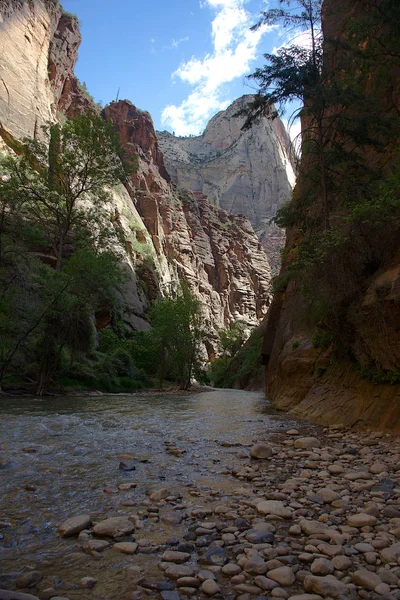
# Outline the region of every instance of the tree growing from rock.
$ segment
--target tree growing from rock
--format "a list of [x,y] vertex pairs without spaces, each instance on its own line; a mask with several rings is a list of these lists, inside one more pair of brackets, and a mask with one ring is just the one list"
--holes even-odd
[[94,113],[67,120],[63,125],[55,124],[44,127],[44,141],[27,139],[17,148],[19,155],[5,157],[1,162],[2,178],[0,184],[1,211],[0,234],[1,241],[0,272],[2,287],[0,302],[0,383],[29,362],[33,363],[28,377],[37,379],[37,393],[44,393],[58,368],[63,351],[76,352],[91,351],[93,316],[97,309],[112,304],[115,300],[115,290],[121,279],[115,249],[116,235],[109,212],[108,202],[110,198],[107,188],[124,178],[125,174],[111,126]]

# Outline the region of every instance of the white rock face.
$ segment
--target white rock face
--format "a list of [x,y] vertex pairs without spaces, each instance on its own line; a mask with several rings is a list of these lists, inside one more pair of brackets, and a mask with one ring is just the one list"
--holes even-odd
[[18,2],[14,0],[6,0],[0,10],[0,122],[15,138],[32,137],[40,133],[40,126],[47,121],[54,120],[54,97],[51,90],[48,75],[48,55],[53,32],[62,10],[48,11],[42,0],[37,0],[34,5],[28,2]]
[[212,118],[202,135],[197,137],[176,137],[167,132],[157,132],[159,143],[164,155],[166,167],[175,183],[193,191],[201,192],[208,196],[211,202],[232,213],[238,213],[246,215],[258,233],[262,233],[266,225],[283,203],[289,201],[295,181],[294,158],[290,150],[290,140],[280,119],[271,120],[264,117],[258,121],[247,131],[241,131],[245,118],[233,116],[251,100],[253,96],[247,95],[238,99],[229,107]]

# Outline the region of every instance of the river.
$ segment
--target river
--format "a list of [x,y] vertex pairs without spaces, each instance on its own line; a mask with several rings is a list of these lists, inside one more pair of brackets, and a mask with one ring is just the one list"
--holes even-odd
[[[64,540],[57,534],[56,525],[73,515],[89,513],[94,521],[121,513],[121,501],[131,498],[138,504],[146,498],[146,491],[157,486],[167,487],[182,503],[216,490],[218,502],[227,501],[239,486],[228,474],[240,446],[247,447],[267,431],[279,431],[290,426],[287,420],[272,414],[262,394],[231,390],[213,390],[208,392],[183,394],[39,398],[0,398],[0,468],[1,486],[0,509],[1,532],[0,549],[0,587],[10,587],[16,575],[34,566],[47,576],[54,576],[69,588],[68,597],[77,598],[92,597],[91,592],[74,589],[78,576],[89,557],[77,553],[76,540]],[[106,565],[116,574],[112,583],[99,585],[105,595],[100,597],[118,597],[115,592],[123,587],[121,572],[133,559],[112,553]],[[136,537],[161,542],[170,532],[166,526],[145,528]],[[120,458],[135,460],[136,470],[127,472],[119,470]],[[104,567],[104,560],[90,570],[101,580]],[[137,488],[125,492],[118,490],[118,484],[134,482]],[[136,562],[146,567],[149,558],[144,553]]]
[[[0,600],[10,600],[10,595],[1,591],[18,589],[33,594],[29,599],[86,600],[203,599],[207,597],[243,600],[298,600],[298,594],[313,593],[313,598],[344,598],[354,600],[400,600],[400,438],[387,433],[359,432],[344,429],[340,424],[325,429],[275,413],[261,394],[232,390],[212,390],[200,393],[152,394],[34,399],[0,398]],[[71,537],[61,537],[65,520],[88,515]],[[103,530],[116,520],[119,526],[112,532]]]

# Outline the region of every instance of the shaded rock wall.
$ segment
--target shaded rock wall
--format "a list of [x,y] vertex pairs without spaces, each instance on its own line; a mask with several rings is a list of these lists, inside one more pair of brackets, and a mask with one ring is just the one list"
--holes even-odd
[[[262,326],[264,333],[263,357],[266,364],[266,393],[277,408],[327,424],[338,423],[350,426],[384,428],[400,433],[400,385],[376,385],[361,377],[350,360],[340,360],[329,350],[314,347],[312,341],[313,333],[305,323],[303,301],[299,290],[301,282],[291,281],[285,290],[276,294],[269,312]],[[365,280],[365,293],[356,311],[352,308],[344,317],[346,326],[352,329],[351,355],[362,365],[374,364],[394,372],[400,368],[400,253]],[[344,36],[351,16],[356,17],[368,9],[368,3],[363,0],[357,0],[350,4],[343,0],[325,0],[323,16],[324,32],[327,40],[338,40]],[[382,104],[382,111],[399,111],[399,88],[398,68],[394,68],[385,78],[375,82],[373,71],[368,81],[368,93],[376,94]],[[388,145],[385,152],[379,156],[373,152],[364,154],[365,163],[376,166],[378,160],[384,165],[390,163],[398,148]],[[327,69],[336,69],[342,51],[340,45],[325,43],[325,64]],[[286,246],[287,255],[301,238],[301,233],[289,229]],[[306,184],[304,170],[301,166],[297,192]],[[332,205],[331,213],[339,209],[337,205]],[[283,273],[288,265],[283,264]]]

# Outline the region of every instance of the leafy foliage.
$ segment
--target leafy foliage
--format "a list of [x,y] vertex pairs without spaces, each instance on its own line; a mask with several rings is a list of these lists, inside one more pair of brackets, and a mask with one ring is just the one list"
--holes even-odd
[[7,156],[1,160],[0,201],[0,385],[18,373],[21,380],[25,379],[35,383],[38,394],[44,393],[59,374],[65,353],[69,354],[71,365],[92,355],[95,343],[94,315],[99,308],[116,306],[116,289],[123,280],[118,264],[118,257],[113,249],[116,237],[106,210],[109,197],[106,188],[124,177],[124,170],[116,151],[116,142],[109,125],[93,113],[68,120],[63,126],[52,125],[45,128],[46,141],[27,140],[18,148],[19,156]]
[[[400,112],[395,101],[391,102],[395,77],[400,65],[400,4],[393,0],[368,0],[363,3],[363,13],[347,23],[340,40],[321,39],[319,23],[320,2],[286,0],[279,3],[289,8],[266,11],[257,26],[278,23],[310,30],[312,43],[308,51],[294,44],[282,49],[274,56],[266,55],[267,64],[250,76],[261,85],[255,106],[250,106],[249,122],[267,106],[270,116],[274,116],[273,101],[281,108],[288,101],[299,99],[304,104],[300,111],[303,132],[300,183],[295,190],[292,201],[278,211],[276,222],[279,226],[292,228],[292,245],[287,248],[283,270],[274,283],[274,293],[284,292],[289,282],[294,279],[302,294],[304,307],[303,320],[314,332],[314,345],[324,348],[332,345],[341,354],[350,353],[354,335],[351,316],[357,309],[369,284],[371,276],[390,261],[397,250],[400,231],[400,204],[398,191],[400,182],[400,157],[397,150],[400,133]],[[322,44],[330,50],[332,60],[323,62]],[[310,10],[315,10],[314,19],[310,19]]]

